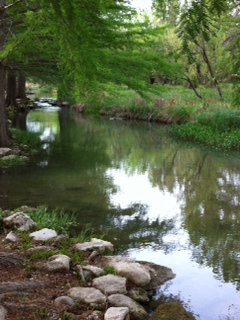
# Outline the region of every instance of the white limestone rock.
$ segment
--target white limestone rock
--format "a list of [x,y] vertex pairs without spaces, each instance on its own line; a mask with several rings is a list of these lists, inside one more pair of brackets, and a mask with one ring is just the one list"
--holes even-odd
[[81,278],[84,282],[91,281],[92,281],[93,278],[99,277],[106,274],[106,272],[101,268],[95,266],[89,265],[86,266],[76,265],[76,268],[78,272],[81,277]]
[[3,219],[3,224],[4,222],[5,227],[15,229],[17,229],[24,232],[28,232],[28,231],[36,228],[37,226],[37,224],[26,214],[22,212],[17,212],[12,215]]
[[47,241],[52,239],[56,237],[57,237],[57,235],[56,231],[51,229],[45,228],[43,229],[42,229],[38,231],[31,233],[30,236],[32,238],[36,241]]
[[98,289],[103,293],[106,295],[110,295],[116,293],[125,294],[127,293],[126,286],[126,278],[110,274],[103,276],[94,279],[92,283],[92,286]]
[[10,242],[16,243],[16,242],[20,241],[20,240],[19,236],[14,232],[12,231],[8,233],[5,239],[6,240]]
[[123,257],[119,256],[106,256],[101,258],[101,266],[112,266],[117,271],[118,275],[125,277],[134,284],[139,287],[142,287],[149,290],[155,288],[169,280],[174,279],[175,275],[171,269],[164,266],[158,265],[150,262],[140,261],[136,262],[128,258]]
[[143,287],[147,286],[150,282],[151,281],[151,277],[149,271],[143,266],[139,263],[123,257],[117,256],[112,256],[110,257],[106,257],[106,260],[108,264],[109,265],[115,268],[115,269],[119,275],[125,277],[133,283],[138,286]]
[[84,302],[92,305],[105,304],[106,302],[106,297],[100,290],[90,287],[72,287],[68,292],[68,294],[70,297],[78,302]]
[[93,274],[94,275],[92,276],[99,277],[105,274],[105,272],[102,268],[90,265],[84,265],[86,266],[82,266],[83,271],[87,271]]
[[39,264],[38,266],[42,269],[43,269],[49,272],[66,272],[70,270],[70,260],[71,260],[68,256],[60,254],[56,255],[55,255],[49,258],[47,262],[43,264]]
[[6,155],[1,157],[2,160],[7,161],[13,160],[18,158],[18,155],[10,154],[11,155]]
[[102,252],[107,251],[112,252],[114,251],[114,247],[113,246],[110,242],[95,238],[94,237],[91,241],[82,243],[79,243],[74,246],[74,249],[78,251],[92,251],[96,250]]
[[120,294],[114,294],[109,296],[108,297],[108,302],[110,306],[119,307],[125,307],[129,308],[131,314],[138,320],[142,320],[146,319],[147,315],[147,313],[145,309],[138,303],[136,302],[132,299],[124,295]]
[[7,317],[7,311],[4,307],[0,305],[0,320],[5,320]]
[[134,287],[130,289],[128,293],[128,296],[134,300],[140,303],[144,303],[149,302],[149,299],[147,291],[146,291],[142,288],[138,287]]
[[104,316],[104,320],[130,320],[130,316],[129,309],[128,307],[110,307],[106,312]]
[[67,296],[59,296],[61,297],[57,297],[54,301],[55,305],[59,306],[63,305],[68,306],[74,306],[75,304],[74,300],[71,298]]
[[0,148],[0,157],[6,156],[11,153],[11,149],[9,148]]
[[87,316],[86,320],[102,320],[103,318],[103,312],[99,310],[95,310],[88,316]]

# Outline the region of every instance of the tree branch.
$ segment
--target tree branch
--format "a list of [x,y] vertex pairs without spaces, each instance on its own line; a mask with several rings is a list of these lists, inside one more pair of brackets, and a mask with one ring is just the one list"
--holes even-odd
[[15,5],[21,2],[21,0],[19,0],[7,6],[4,6],[0,8],[0,11],[6,11]]

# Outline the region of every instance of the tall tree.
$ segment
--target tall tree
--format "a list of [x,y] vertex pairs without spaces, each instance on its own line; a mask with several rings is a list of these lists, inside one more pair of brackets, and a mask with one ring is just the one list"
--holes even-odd
[[[8,147],[10,144],[10,139],[8,129],[6,113],[5,104],[5,71],[4,60],[0,58],[0,147]],[[4,49],[6,42],[6,37],[5,18],[5,12],[6,14],[5,7],[6,1],[4,0],[0,0],[0,52]]]
[[26,77],[24,73],[20,73],[18,76],[17,83],[17,98],[21,99],[22,102],[25,102],[27,100],[26,89]]
[[15,70],[8,70],[7,72],[6,93],[5,106],[6,108],[10,106],[17,108],[16,95],[17,85],[16,78],[16,74]]
[[56,74],[54,81],[61,85],[62,92],[69,92],[77,98],[97,90],[107,83],[112,82],[119,84],[124,84],[142,93],[148,86],[148,81],[151,70],[156,70],[160,68],[171,69],[171,64],[158,55],[144,49],[148,40],[147,32],[151,29],[150,23],[137,23],[135,12],[129,5],[129,1],[125,0],[71,0],[58,1],[54,0],[28,1],[11,0],[2,2],[1,14],[8,14],[6,22],[8,27],[6,31],[1,23],[2,35],[6,38],[2,43],[0,58],[5,60],[12,69],[22,70],[28,75],[46,79],[51,71],[51,75]]

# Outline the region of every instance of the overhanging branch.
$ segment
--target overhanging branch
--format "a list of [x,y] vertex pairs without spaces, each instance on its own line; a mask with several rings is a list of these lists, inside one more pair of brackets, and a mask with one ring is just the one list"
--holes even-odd
[[21,2],[21,0],[19,0],[7,6],[4,6],[0,8],[0,11],[6,11],[15,5]]

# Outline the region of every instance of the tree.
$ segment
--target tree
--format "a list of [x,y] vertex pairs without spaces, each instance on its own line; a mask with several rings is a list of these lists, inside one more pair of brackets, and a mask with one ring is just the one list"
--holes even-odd
[[[4,62],[1,58],[0,61],[0,147],[8,147],[10,144],[10,140],[8,130],[6,113],[5,106],[5,69]],[[0,0],[0,52],[4,49],[6,42],[5,17],[5,7],[6,1],[4,0]]]
[[[168,0],[153,0],[153,6],[155,14],[163,21],[168,23],[172,23],[172,17],[175,17],[174,21],[177,26],[178,35],[182,41],[182,51],[181,56],[186,57],[185,65],[191,69],[195,68],[195,80],[200,81],[206,80],[206,76],[202,72],[204,69],[202,62],[205,64],[205,68],[208,72],[207,80],[211,79],[211,84],[215,86],[221,99],[223,98],[220,82],[225,76],[225,79],[229,78],[231,73],[238,74],[239,66],[238,67],[239,56],[236,52],[239,46],[235,46],[234,54],[231,53],[232,60],[229,62],[229,51],[224,44],[224,39],[219,36],[219,30],[223,30],[223,23],[227,26],[229,30],[236,30],[231,33],[235,35],[233,43],[237,42],[239,38],[236,32],[238,28],[237,19],[233,19],[238,13],[239,1],[229,0],[231,1],[223,0],[194,0],[190,1]],[[218,65],[220,62],[219,57],[224,57],[223,61],[228,58],[228,73],[223,76],[222,69],[226,70],[224,63],[221,69]],[[237,98],[239,92],[238,77],[235,80],[235,95]],[[194,87],[194,80],[187,74],[187,79],[193,89]],[[219,47],[219,42],[222,44],[221,49],[224,48],[218,56],[216,48]],[[214,47],[214,38],[218,45]],[[229,63],[233,67],[229,69]],[[179,61],[184,62],[181,57]],[[229,31],[225,30],[226,34]]]
[[26,77],[24,73],[20,73],[18,76],[17,89],[17,98],[21,99],[22,102],[25,102],[27,100],[26,89]]
[[[5,60],[9,68],[40,79],[55,81],[61,88],[62,94],[70,94],[77,99],[92,92],[100,91],[108,83],[123,84],[139,92],[144,92],[148,87],[148,80],[152,70],[162,68],[171,70],[171,64],[161,56],[145,50],[149,39],[148,32],[152,32],[150,23],[142,22],[137,22],[135,12],[126,0],[104,0],[81,0],[64,0],[60,2],[55,0],[46,0],[38,1],[34,0],[24,1],[13,0],[11,1],[2,1],[1,15],[7,15],[6,23],[8,28],[4,29],[2,23],[0,27],[5,40],[2,43],[0,59]],[[49,77],[49,70],[54,77]],[[9,144],[3,141],[0,145]],[[3,103],[0,109],[4,109]]]
[[178,0],[160,0],[162,1],[157,0],[153,0],[153,10],[155,15],[162,21],[172,25],[177,25],[179,19],[180,7],[180,1]]
[[211,76],[213,83],[217,89],[220,97],[223,101],[223,96],[216,74],[214,70],[207,51],[206,44],[211,38],[211,34],[215,34],[214,23],[210,14],[210,10],[215,10],[215,12],[220,14],[223,7],[214,7],[207,1],[203,0],[192,2],[190,7],[183,11],[181,15],[179,28],[178,29],[178,35],[182,38],[183,44],[183,51],[187,54],[189,62],[194,61],[194,57],[191,51],[189,43],[191,42],[200,49],[203,60],[206,64],[209,72]]
[[6,92],[5,107],[13,106],[13,107],[17,108],[16,95],[17,84],[16,81],[16,74],[15,70],[8,70],[7,75]]

